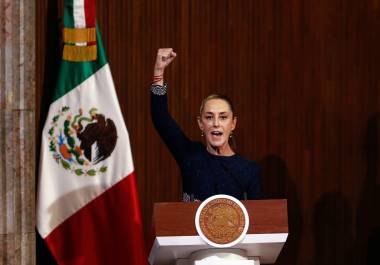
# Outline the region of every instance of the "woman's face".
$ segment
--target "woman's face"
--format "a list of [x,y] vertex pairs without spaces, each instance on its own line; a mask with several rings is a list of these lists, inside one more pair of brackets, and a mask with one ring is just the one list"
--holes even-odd
[[236,123],[236,117],[234,117],[229,105],[225,100],[219,99],[209,99],[205,104],[201,115],[198,119],[198,123],[200,128],[204,133],[206,140],[207,144],[215,148],[219,148],[224,147],[229,145],[228,141],[231,133],[235,129]]

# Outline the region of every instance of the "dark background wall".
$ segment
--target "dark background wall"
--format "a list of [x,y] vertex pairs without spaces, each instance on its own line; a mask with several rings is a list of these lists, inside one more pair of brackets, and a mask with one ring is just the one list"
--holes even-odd
[[[380,107],[380,0],[332,0],[309,1],[293,0],[153,0],[97,0],[97,14],[122,109],[130,135],[146,231],[149,236],[152,205],[158,201],[178,201],[181,197],[180,174],[175,162],[152,127],[149,114],[149,94],[148,89],[157,47],[173,47],[179,55],[167,72],[171,113],[186,133],[194,139],[202,140],[195,121],[201,99],[212,92],[228,94],[235,102],[238,115],[237,142],[238,152],[247,157],[259,161],[263,168],[264,189],[268,198],[288,198],[289,207],[290,237],[277,264],[371,264],[368,258],[373,253],[380,236],[380,175],[379,171]],[[46,101],[53,86],[60,53],[59,28],[62,1],[39,0],[37,8],[37,103],[38,109],[36,127],[40,131],[47,110]]]

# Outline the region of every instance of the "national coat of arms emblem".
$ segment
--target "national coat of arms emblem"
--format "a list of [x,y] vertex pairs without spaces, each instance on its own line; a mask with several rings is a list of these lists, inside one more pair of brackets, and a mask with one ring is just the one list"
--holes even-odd
[[231,196],[219,194],[210,197],[203,202],[202,203],[197,210],[195,220],[196,229],[201,238],[207,243],[215,247],[219,247],[224,248],[233,246],[240,242],[245,236],[247,232],[249,224],[249,219],[247,210],[241,202],[235,198]]
[[99,166],[100,162],[107,159],[112,153],[116,145],[117,139],[117,132],[115,124],[110,118],[106,118],[103,114],[99,113],[96,108],[92,108],[88,111],[88,115],[85,115],[82,109],[78,110],[77,114],[73,115],[68,106],[63,106],[52,119],[51,127],[48,132],[49,146],[49,150],[53,153],[53,157],[57,163],[61,165],[64,169],[68,170],[78,176],[93,176],[107,172],[107,166],[103,163]]

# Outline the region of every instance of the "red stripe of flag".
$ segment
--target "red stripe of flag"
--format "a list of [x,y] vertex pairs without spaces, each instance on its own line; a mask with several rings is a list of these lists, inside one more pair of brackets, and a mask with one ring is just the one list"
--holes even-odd
[[56,260],[59,265],[104,265],[109,264],[116,265],[120,264],[147,265],[146,251],[143,240],[143,229],[138,196],[137,193],[134,173],[132,173],[97,197],[65,221],[52,232],[45,239]]
[[84,3],[85,17],[86,23],[86,27],[88,28],[92,27],[95,27],[96,23],[96,15],[95,0],[85,0]]

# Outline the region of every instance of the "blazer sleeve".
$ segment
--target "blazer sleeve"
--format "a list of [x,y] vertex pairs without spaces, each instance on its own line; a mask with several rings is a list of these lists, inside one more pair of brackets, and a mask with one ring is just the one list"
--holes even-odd
[[178,163],[180,163],[189,149],[190,148],[191,140],[183,133],[181,129],[176,122],[171,116],[168,109],[167,95],[155,95],[151,92],[151,116],[153,124],[159,135],[164,142]]

